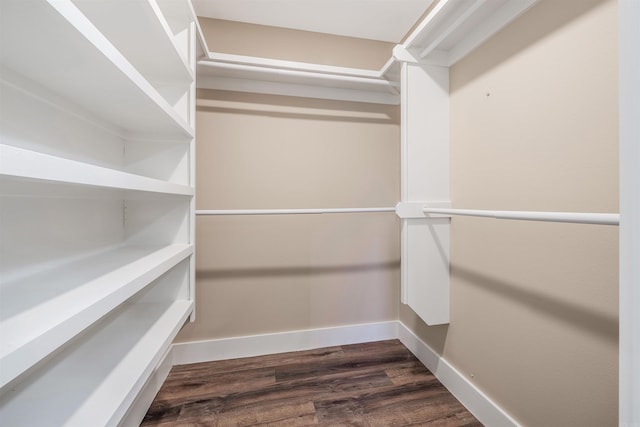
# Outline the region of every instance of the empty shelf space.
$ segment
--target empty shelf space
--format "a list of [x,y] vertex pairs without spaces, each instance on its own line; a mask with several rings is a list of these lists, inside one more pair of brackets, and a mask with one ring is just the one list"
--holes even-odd
[[0,334],[2,338],[0,350],[0,388],[4,386],[105,315],[193,253],[193,245],[175,245],[160,247],[120,247],[61,265],[55,268],[41,271],[30,276],[0,283]]
[[34,373],[0,397],[0,417],[6,425],[17,426],[116,426],[152,372],[167,350],[173,339],[193,308],[193,301],[179,300],[173,302],[129,304],[92,328],[91,333],[83,336],[47,362],[46,369],[37,369]]
[[196,55],[195,48],[191,43],[195,43],[197,19],[190,0],[148,0],[154,1],[162,12],[164,18],[168,25],[175,44],[180,54],[191,68]]
[[[180,138],[186,141],[193,138],[194,132],[190,126],[143,76],[105,37],[81,12],[70,0],[44,1],[7,0],[0,4],[0,48],[2,55],[3,66],[21,75],[39,85],[61,95],[80,110],[100,118],[129,136],[152,138]],[[29,16],[29,25],[25,25],[23,20],[15,18]],[[190,84],[185,84],[185,92],[189,91]]]
[[0,424],[15,426],[117,426],[136,409],[130,409],[155,391],[154,373],[178,331],[194,311],[194,252],[195,48],[195,18],[188,0],[0,0],[0,277]]
[[128,1],[125,6],[126,13],[123,13],[123,3],[115,1],[101,1],[71,0],[90,20],[138,70],[153,84],[157,81],[178,81],[191,82],[194,77],[187,63],[180,53],[174,40],[174,36],[160,8],[155,0]]
[[72,184],[126,190],[189,196],[194,195],[194,188],[185,185],[181,185],[81,162],[62,158],[6,145],[0,144],[0,157],[2,161],[0,165],[0,176]]

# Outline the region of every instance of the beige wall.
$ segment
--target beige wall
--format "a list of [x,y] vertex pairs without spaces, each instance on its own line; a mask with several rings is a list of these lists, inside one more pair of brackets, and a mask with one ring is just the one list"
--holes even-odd
[[[617,231],[616,227],[518,222],[455,218],[452,223],[451,324],[429,328],[398,300],[398,221],[390,214],[365,215],[198,218],[197,241],[197,321],[184,327],[178,342],[396,319],[401,320],[525,426],[608,426],[617,424]],[[545,0],[451,69],[451,188],[454,207],[467,208],[618,212],[616,4],[613,0]],[[399,199],[398,112],[394,107],[201,90],[198,109],[198,208],[246,208],[391,206]],[[342,48],[323,60],[325,49],[312,50],[314,57],[299,56],[298,47],[274,41],[261,46],[248,38],[213,36],[212,22],[203,22],[212,50],[375,69],[374,61],[354,54],[348,62]],[[384,62],[390,56],[381,50],[376,55]]]
[[336,66],[379,70],[390,58],[395,44],[386,42],[323,34],[311,32],[227,21],[200,17],[199,21],[210,50],[216,52],[269,58]]
[[[183,329],[177,341],[197,340],[392,320],[398,317],[399,293],[399,222],[392,213],[350,214],[244,217],[199,217],[197,221],[197,320]],[[399,197],[399,120],[397,107],[214,91],[198,92],[197,123],[197,204],[199,209],[300,208],[394,206]]]
[[[393,214],[348,214],[289,216],[199,217],[197,221],[196,323],[186,325],[176,340],[180,342],[392,320],[398,319],[399,291],[399,223]],[[206,90],[197,93],[197,209],[370,207],[394,206],[399,197],[399,112],[398,107]],[[390,57],[392,45],[387,43],[200,18],[210,50],[220,52],[370,69],[380,68]]]
[[[452,221],[451,244],[451,324],[447,327],[428,328],[403,306],[399,316],[466,376],[525,426],[617,426],[617,309],[618,287],[617,227],[516,222],[485,219],[456,218]],[[612,0],[544,0],[531,11],[451,69],[451,189],[454,208],[611,212],[618,212],[617,117],[617,74],[616,3]]]

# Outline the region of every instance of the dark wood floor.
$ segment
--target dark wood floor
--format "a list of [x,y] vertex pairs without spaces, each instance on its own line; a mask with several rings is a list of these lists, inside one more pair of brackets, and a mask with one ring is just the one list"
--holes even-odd
[[482,426],[398,340],[332,347],[314,350],[231,360],[175,366],[147,413],[142,426],[305,426],[312,425],[335,426]]

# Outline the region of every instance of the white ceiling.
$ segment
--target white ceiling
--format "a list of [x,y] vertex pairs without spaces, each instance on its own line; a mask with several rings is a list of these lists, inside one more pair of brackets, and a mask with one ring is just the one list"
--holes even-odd
[[434,0],[192,0],[197,15],[205,17],[325,33],[399,43]]

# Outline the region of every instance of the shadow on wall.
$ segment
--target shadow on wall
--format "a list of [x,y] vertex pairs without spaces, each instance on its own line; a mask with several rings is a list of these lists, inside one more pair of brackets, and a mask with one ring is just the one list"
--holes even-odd
[[[517,30],[512,31],[511,37],[499,37],[500,45],[496,48],[489,51],[483,49],[483,56],[475,59],[477,64],[473,68],[473,73],[465,74],[459,74],[456,80],[456,85],[449,88],[452,93],[506,61],[510,58],[522,52],[528,47],[533,45],[538,41],[553,34],[554,32],[598,6],[609,0],[542,0],[526,13],[528,17],[539,15],[544,18],[524,20],[520,20],[517,25]],[[503,31],[510,31],[510,25]]]
[[602,339],[614,343],[618,343],[618,317],[609,316],[573,303],[542,294],[510,282],[459,266],[451,265],[451,275],[472,285],[501,296],[528,308],[544,313],[546,317],[551,317],[597,336]]
[[285,267],[249,268],[224,269],[204,270],[197,270],[196,275],[197,279],[224,279],[247,278],[282,277],[335,274],[358,273],[396,269],[400,269],[400,260],[396,260],[387,262],[355,264],[336,266],[319,266]]
[[357,123],[390,124],[399,124],[399,106],[325,100],[306,98],[300,98],[272,95],[248,94],[242,93],[200,89],[197,95],[197,110],[201,112],[208,112],[237,114],[278,118],[290,118],[304,120]]

